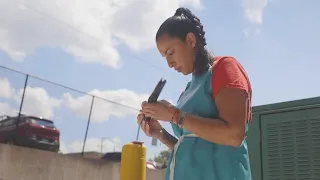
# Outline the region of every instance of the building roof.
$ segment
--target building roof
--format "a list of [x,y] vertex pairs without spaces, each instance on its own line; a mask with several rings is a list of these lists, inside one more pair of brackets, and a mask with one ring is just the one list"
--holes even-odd
[[[101,158],[104,154],[99,152],[91,151],[87,152],[85,152],[83,153],[83,157],[87,158],[96,159],[101,159]],[[78,157],[81,156],[82,153],[81,152],[78,152],[74,153],[70,153],[64,154],[70,156],[74,156]]]

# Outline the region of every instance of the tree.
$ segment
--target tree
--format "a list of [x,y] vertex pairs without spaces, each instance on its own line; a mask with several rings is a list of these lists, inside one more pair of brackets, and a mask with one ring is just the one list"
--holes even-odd
[[162,151],[152,160],[155,161],[157,163],[161,164],[165,164],[165,166],[168,162],[170,155],[170,151],[166,150]]

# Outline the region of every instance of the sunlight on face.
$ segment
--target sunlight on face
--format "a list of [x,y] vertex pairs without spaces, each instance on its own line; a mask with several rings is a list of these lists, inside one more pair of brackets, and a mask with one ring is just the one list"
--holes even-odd
[[167,35],[164,35],[158,39],[157,43],[157,47],[162,56],[166,58],[169,67],[174,69],[178,72],[183,73],[181,74],[187,75],[193,72],[194,68],[194,48],[189,44],[184,42],[177,38],[173,38]]

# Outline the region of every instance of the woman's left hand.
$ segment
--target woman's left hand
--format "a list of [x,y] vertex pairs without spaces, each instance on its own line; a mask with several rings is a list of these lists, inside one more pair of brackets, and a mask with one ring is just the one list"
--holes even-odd
[[166,100],[162,100],[157,102],[152,103],[144,102],[142,104],[142,112],[146,115],[144,116],[149,117],[162,121],[167,121],[171,122],[174,114],[178,109]]

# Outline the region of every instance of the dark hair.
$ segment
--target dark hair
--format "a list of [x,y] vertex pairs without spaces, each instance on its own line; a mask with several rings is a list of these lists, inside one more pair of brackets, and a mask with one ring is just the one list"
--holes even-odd
[[207,43],[205,37],[205,32],[199,18],[195,15],[187,8],[178,8],[173,16],[169,18],[164,22],[162,24],[159,28],[156,35],[156,42],[162,35],[166,34],[172,37],[176,37],[184,41],[185,41],[188,33],[194,33],[197,39],[197,43],[196,47],[197,47],[194,75],[200,75],[208,69],[213,57],[209,52],[206,47]]

